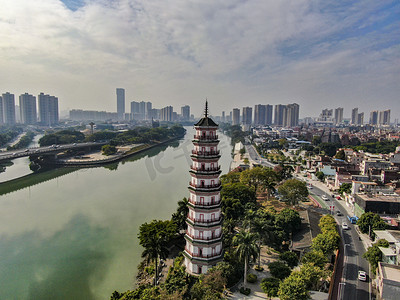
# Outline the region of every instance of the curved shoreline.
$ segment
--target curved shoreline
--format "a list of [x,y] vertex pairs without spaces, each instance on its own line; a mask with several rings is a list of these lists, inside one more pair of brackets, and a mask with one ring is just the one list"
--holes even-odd
[[101,160],[84,161],[78,162],[80,161],[56,161],[49,164],[50,165],[62,166],[67,167],[90,167],[112,163],[117,162],[124,159],[129,157],[143,152],[153,148],[159,146],[181,139],[184,135],[165,140],[165,141],[153,144],[143,144],[147,146],[136,151],[135,149],[127,151],[127,152],[110,158],[106,158]]
[[83,168],[94,168],[107,165],[118,162],[129,157],[141,154],[158,146],[162,146],[171,142],[181,139],[184,135],[182,136],[176,137],[157,144],[149,145],[149,146],[134,152],[127,153],[122,157],[118,157],[113,161],[106,161],[108,162],[101,161],[97,161],[93,164],[89,164],[61,165],[57,165],[53,164],[55,168],[45,171],[36,173],[32,173],[16,178],[5,181],[0,183],[0,196],[6,194],[44,182],[67,174]]

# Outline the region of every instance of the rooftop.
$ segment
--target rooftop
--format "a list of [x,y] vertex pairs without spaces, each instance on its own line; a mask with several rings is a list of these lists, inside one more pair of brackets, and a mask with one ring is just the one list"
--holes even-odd
[[199,120],[195,125],[196,126],[216,127],[218,127],[218,126],[212,119],[208,117],[208,101],[206,101],[204,115],[204,117]]
[[374,230],[375,235],[376,233],[377,239],[384,239],[388,241],[390,243],[395,243],[399,241],[400,235],[400,231],[398,231],[394,234],[391,232],[395,230],[393,230],[387,231],[389,230]]
[[392,281],[399,282],[400,282],[400,266],[379,262],[380,267],[382,271],[382,276],[384,279],[388,279]]
[[373,194],[375,195],[370,194],[366,194],[358,193],[357,196],[363,200],[366,201],[378,201],[387,202],[400,203],[400,196],[396,194],[385,195],[381,194]]

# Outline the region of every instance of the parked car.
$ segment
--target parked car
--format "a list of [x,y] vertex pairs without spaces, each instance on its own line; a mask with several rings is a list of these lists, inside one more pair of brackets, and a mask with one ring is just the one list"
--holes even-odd
[[367,280],[367,276],[365,271],[359,270],[358,273],[358,279],[361,281],[365,281]]
[[343,216],[343,214],[339,211],[337,211],[336,214],[338,216]]
[[342,225],[342,229],[344,230],[348,230],[349,229],[349,225],[348,227],[347,223],[343,222]]

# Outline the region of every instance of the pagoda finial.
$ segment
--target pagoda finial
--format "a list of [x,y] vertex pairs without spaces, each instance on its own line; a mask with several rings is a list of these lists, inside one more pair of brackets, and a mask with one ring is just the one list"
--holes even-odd
[[205,114],[204,114],[207,119],[208,116],[208,102],[206,97],[205,110]]

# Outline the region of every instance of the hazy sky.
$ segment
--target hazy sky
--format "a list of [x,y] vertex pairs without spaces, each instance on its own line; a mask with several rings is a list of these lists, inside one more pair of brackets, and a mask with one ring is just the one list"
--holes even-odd
[[220,114],[222,110],[229,111],[234,107],[253,106],[257,104],[286,104],[296,102],[300,104],[300,116],[317,116],[323,108],[345,107],[344,116],[349,117],[351,108],[358,107],[366,113],[365,120],[369,121],[369,111],[374,110],[392,109],[391,119],[400,117],[400,2],[379,0],[346,1],[332,0],[294,0],[200,0],[141,0],[0,0],[0,93],[9,91],[17,95],[26,92],[36,95],[43,92],[58,96],[61,110],[76,108],[98,110],[116,111],[116,87],[123,87],[126,91],[126,107],[129,111],[129,101],[151,101],[156,109],[171,104],[178,113],[181,105],[190,104],[195,115],[200,114],[207,96],[212,114]]

